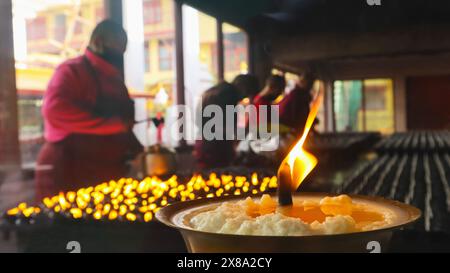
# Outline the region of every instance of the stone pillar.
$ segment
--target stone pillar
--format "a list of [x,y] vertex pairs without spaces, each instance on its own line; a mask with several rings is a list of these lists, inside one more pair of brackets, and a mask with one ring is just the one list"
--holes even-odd
[[0,167],[11,166],[20,166],[20,157],[18,135],[18,120],[17,97],[15,77],[15,65],[13,45],[12,10],[12,5],[11,0],[2,0],[0,3],[0,32],[1,36],[0,43]]
[[395,132],[403,132],[407,131],[407,119],[406,96],[406,78],[403,76],[395,76],[394,79],[394,102],[395,124]]
[[271,74],[273,66],[273,60],[271,54],[271,47],[269,42],[262,39],[257,35],[250,35],[249,38],[250,43],[249,44],[249,51],[250,73],[254,74],[258,78],[261,88],[265,85],[265,81]]

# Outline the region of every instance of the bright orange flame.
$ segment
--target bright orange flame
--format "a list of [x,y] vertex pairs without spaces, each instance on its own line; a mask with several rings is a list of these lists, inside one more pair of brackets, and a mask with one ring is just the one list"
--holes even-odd
[[306,121],[305,126],[303,133],[301,137],[283,161],[280,166],[278,173],[280,173],[287,163],[290,169],[291,179],[290,178],[291,183],[292,191],[296,190],[307,176],[314,168],[318,162],[317,158],[303,149],[303,145],[310,130],[316,117],[323,98],[323,94],[320,90],[315,99],[312,103],[310,111]]

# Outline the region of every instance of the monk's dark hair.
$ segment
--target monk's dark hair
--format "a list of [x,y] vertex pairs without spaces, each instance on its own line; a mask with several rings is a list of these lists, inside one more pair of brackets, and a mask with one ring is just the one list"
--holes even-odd
[[127,37],[126,31],[124,29],[120,24],[110,19],[106,19],[97,24],[97,25],[94,29],[91,35],[90,39],[90,43],[91,43],[96,39],[98,38],[103,39],[107,39],[113,37]]
[[214,104],[219,106],[225,110],[226,105],[235,105],[239,102],[240,98],[240,94],[237,88],[233,85],[224,81],[206,90],[202,96],[202,106],[210,105]]
[[260,86],[258,80],[258,79],[255,75],[249,74],[239,74],[239,75],[235,77],[232,83],[241,92],[241,96],[251,98],[251,99],[257,95],[260,90]]
[[266,82],[267,85],[273,88],[284,88],[286,84],[286,81],[284,76],[280,75],[273,74],[269,76]]
[[301,76],[304,79],[308,82],[310,83],[314,83],[317,79],[318,78],[316,73],[314,71],[310,70],[307,70],[303,72]]

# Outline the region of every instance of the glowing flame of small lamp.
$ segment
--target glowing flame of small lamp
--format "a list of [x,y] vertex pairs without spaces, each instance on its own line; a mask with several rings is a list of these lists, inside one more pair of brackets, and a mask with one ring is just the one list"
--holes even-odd
[[61,192],[57,195],[44,198],[40,207],[29,206],[23,202],[16,207],[9,209],[6,214],[7,218],[13,220],[20,218],[32,218],[41,213],[41,207],[44,212],[61,213],[75,219],[86,218],[91,218],[95,220],[114,220],[134,222],[139,221],[150,222],[157,211],[171,202],[193,200],[199,198],[210,198],[230,195],[255,194],[277,188],[277,180],[276,176],[259,178],[257,173],[253,173],[249,179],[245,176],[239,176],[211,173],[207,179],[198,174],[194,174],[186,184],[181,184],[175,175],[166,180],[156,177],[148,177],[140,181],[130,178],[122,178],[116,181],[112,180],[98,185],[67,192]]

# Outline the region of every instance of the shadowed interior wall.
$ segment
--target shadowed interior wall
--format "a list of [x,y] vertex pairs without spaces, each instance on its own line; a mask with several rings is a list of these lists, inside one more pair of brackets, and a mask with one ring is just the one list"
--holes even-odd
[[441,129],[450,129],[450,75],[445,75],[441,76],[431,76],[411,77],[407,78],[406,98],[407,104],[407,126],[409,130],[419,130],[430,129],[434,130]]

